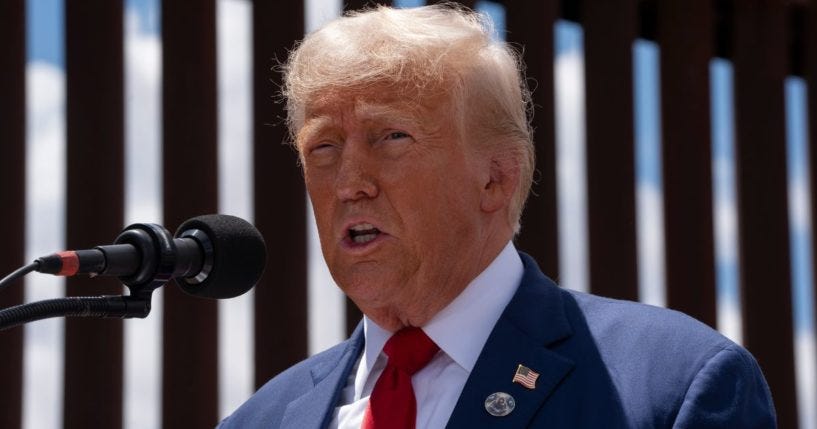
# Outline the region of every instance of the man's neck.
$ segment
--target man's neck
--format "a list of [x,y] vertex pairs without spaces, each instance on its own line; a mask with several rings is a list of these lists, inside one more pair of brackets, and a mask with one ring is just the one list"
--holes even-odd
[[401,300],[402,306],[390,305],[378,308],[362,309],[368,318],[383,328],[393,332],[409,326],[422,327],[459,296],[466,287],[495,260],[511,239],[512,233],[489,237],[481,247],[473,247],[477,254],[471,258],[474,262],[467,267],[463,276],[449,278],[449,283],[435,288],[420,288],[424,293],[423,295]]

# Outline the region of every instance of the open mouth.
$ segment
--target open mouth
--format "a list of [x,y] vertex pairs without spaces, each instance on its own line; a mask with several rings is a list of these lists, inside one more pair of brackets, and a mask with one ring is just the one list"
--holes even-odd
[[369,223],[362,223],[349,228],[348,233],[349,239],[355,244],[365,244],[372,241],[377,238],[381,231]]

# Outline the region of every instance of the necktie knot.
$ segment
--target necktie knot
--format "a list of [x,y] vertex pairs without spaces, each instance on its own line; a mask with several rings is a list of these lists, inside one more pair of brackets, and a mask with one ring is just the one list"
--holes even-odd
[[428,364],[440,348],[419,328],[409,327],[400,330],[389,339],[384,346],[383,351],[388,357],[386,366],[374,386],[362,424],[362,429],[414,429],[416,420],[416,402],[411,379],[414,374]]
[[391,337],[384,346],[384,352],[388,357],[388,365],[393,366],[410,376],[426,366],[437,352],[439,348],[420,328],[414,327],[408,327],[400,330]]

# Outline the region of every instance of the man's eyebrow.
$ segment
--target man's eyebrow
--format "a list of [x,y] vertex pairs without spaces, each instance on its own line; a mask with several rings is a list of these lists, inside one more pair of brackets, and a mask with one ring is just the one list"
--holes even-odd
[[304,123],[304,124],[298,132],[296,136],[296,143],[299,144],[312,138],[331,125],[333,121],[331,117],[324,115],[318,115],[308,118]]
[[[358,102],[355,106],[355,115],[360,121],[371,124],[378,124],[410,127],[425,130],[416,110],[408,105],[397,105],[385,103]],[[332,115],[316,111],[306,119],[296,136],[296,146],[300,147],[300,145],[314,138],[327,130],[337,125],[336,120]]]
[[419,125],[420,122],[417,117],[416,113],[411,110],[408,106],[396,106],[389,104],[359,103],[356,107],[356,113],[363,121],[378,123],[393,123],[409,125],[410,126]]

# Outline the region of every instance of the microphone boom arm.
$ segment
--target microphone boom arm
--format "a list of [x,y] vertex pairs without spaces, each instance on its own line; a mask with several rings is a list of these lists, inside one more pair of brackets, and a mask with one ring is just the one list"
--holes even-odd
[[151,311],[150,294],[145,297],[139,296],[110,296],[88,297],[69,297],[39,301],[15,306],[0,311],[0,331],[30,322],[48,318],[69,316],[78,317],[117,318],[145,318]]

